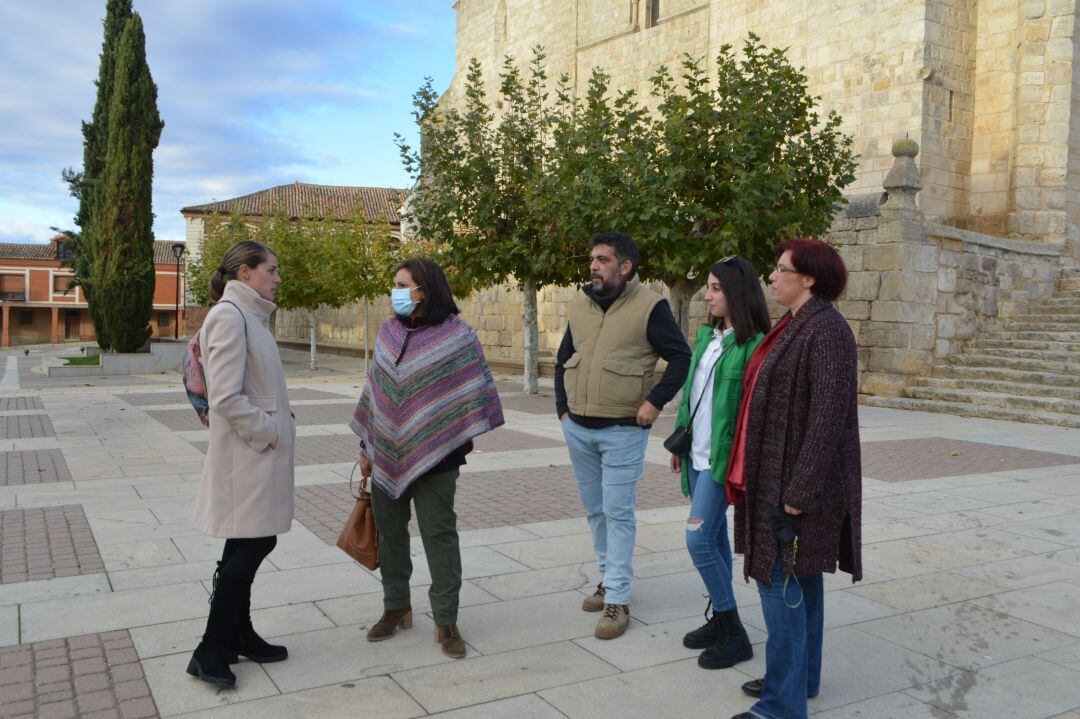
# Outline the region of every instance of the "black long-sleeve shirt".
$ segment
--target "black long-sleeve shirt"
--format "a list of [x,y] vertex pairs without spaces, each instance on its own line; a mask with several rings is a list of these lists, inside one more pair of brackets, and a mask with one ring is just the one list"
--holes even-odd
[[[682,388],[689,370],[692,354],[666,300],[660,300],[650,314],[647,326],[647,340],[653,348],[667,363],[667,367],[661,379],[649,392],[646,399],[658,409],[662,409]],[[574,342],[568,325],[557,354],[554,374],[556,410],[559,417],[569,412],[564,380],[565,362],[574,354]],[[580,416],[570,413],[570,419],[583,426],[593,429],[621,425],[636,426],[636,417],[618,418],[604,418]],[[586,293],[605,313],[617,297],[599,299],[586,289]]]

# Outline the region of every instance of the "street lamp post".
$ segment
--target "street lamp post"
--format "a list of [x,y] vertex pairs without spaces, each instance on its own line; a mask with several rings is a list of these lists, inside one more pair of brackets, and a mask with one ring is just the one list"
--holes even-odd
[[179,335],[180,313],[179,309],[180,301],[180,268],[181,262],[186,246],[182,243],[174,243],[171,248],[176,261],[176,297],[175,306],[176,308],[174,338],[178,339]]

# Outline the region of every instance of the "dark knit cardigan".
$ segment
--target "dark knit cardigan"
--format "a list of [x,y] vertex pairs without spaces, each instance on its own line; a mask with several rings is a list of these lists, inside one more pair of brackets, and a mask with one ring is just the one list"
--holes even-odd
[[815,297],[808,301],[792,319],[761,366],[751,400],[747,422],[744,467],[746,498],[735,510],[735,550],[745,555],[744,575],[770,585],[778,546],[767,520],[768,509],[786,504],[804,512],[795,517],[798,540],[796,575],[803,576],[840,569],[853,575],[853,581],[861,580],[861,467],[857,401],[857,352],[853,334],[841,314],[828,301]]

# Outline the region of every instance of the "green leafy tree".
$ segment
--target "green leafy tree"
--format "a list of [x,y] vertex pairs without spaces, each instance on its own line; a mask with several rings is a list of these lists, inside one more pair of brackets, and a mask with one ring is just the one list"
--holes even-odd
[[301,218],[290,218],[280,211],[251,223],[235,215],[227,222],[210,223],[212,228],[202,245],[198,258],[190,263],[188,271],[189,286],[199,304],[210,305],[209,279],[227,250],[238,241],[251,240],[266,245],[276,254],[282,279],[275,301],[279,308],[287,310],[303,310],[308,314],[312,370],[317,368],[317,331],[316,312],[320,306],[341,307],[363,298],[371,299],[387,293],[390,286],[393,267],[403,259],[403,249],[392,236],[388,222],[381,217],[369,221],[359,204],[355,211],[344,220],[323,217],[308,210]]
[[126,23],[117,49],[109,118],[109,130],[104,170],[92,209],[89,244],[93,251],[90,272],[94,297],[88,299],[93,307],[96,303],[105,334],[112,348],[121,352],[133,352],[140,348],[150,336],[149,320],[151,315],[155,278],[153,258],[152,201],[153,151],[157,146],[163,126],[156,104],[157,90],[146,61],[144,29],[140,16],[136,12]]
[[497,119],[483,87],[481,64],[472,59],[465,85],[465,101],[462,110],[439,107],[429,79],[413,97],[422,144],[419,153],[397,138],[405,166],[416,182],[405,218],[417,226],[422,237],[440,248],[437,259],[455,276],[458,287],[482,288],[510,281],[523,291],[525,392],[537,392],[538,356],[537,291],[545,285],[564,285],[580,276],[580,265],[573,257],[576,248],[559,228],[566,226],[553,217],[563,209],[537,188],[551,169],[553,109],[548,97],[543,49],[536,48],[524,76],[510,56],[503,63],[498,101],[502,111]]
[[[689,299],[705,283],[708,267],[722,256],[738,254],[751,261],[763,274],[775,260],[772,248],[778,239],[795,234],[816,235],[826,232],[838,207],[843,203],[842,189],[854,180],[855,161],[850,138],[840,132],[841,117],[831,111],[823,120],[815,108],[820,99],[809,94],[806,74],[789,63],[783,50],[766,48],[756,35],[750,34],[738,58],[728,44],[722,47],[716,60],[716,76],[711,80],[699,62],[687,56],[678,83],[664,67],[652,78],[653,95],[659,104],[652,125],[651,170],[642,175],[638,207],[626,219],[634,229],[641,248],[643,277],[663,281],[671,290],[672,306],[685,333],[688,328]],[[627,172],[634,176],[640,157],[632,156]]]
[[[69,168],[63,171],[62,178],[68,185],[71,195],[80,201],[74,221],[83,234],[89,234],[93,207],[100,179],[104,169],[109,129],[109,112],[111,105],[117,51],[121,35],[127,22],[132,16],[132,0],[107,0],[104,23],[104,34],[97,82],[97,93],[91,121],[82,123],[84,154],[82,172]],[[64,231],[65,236],[72,242],[77,253],[71,265],[75,275],[74,284],[82,286],[89,308],[89,312],[99,344],[106,349],[111,346],[99,310],[99,305],[94,299],[94,287],[90,275],[94,255],[92,242],[81,242],[82,237],[78,232]]]

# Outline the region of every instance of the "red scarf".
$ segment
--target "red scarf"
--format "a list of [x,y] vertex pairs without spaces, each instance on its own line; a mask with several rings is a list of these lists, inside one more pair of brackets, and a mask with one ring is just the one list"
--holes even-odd
[[789,312],[775,325],[757,347],[748,362],[743,376],[743,390],[736,422],[732,454],[728,465],[726,479],[726,492],[729,502],[733,505],[741,504],[744,498],[746,488],[744,472],[747,421],[752,397],[761,367],[793,316]]

